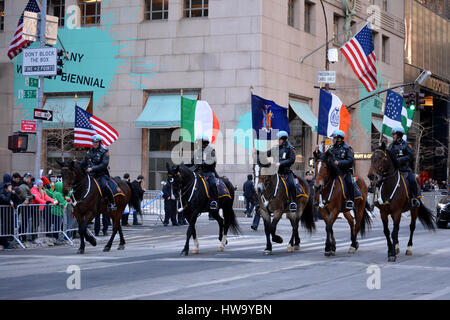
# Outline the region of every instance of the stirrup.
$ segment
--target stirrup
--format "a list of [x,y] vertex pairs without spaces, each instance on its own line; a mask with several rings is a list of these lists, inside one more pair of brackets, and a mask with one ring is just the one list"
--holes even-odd
[[210,205],[210,209],[213,210],[217,210],[218,208],[218,206],[217,201],[213,200],[214,201],[211,201]]
[[110,203],[108,208],[109,208],[110,211],[113,211],[117,209],[116,205],[114,204],[116,203]]
[[416,198],[412,198],[411,200],[411,204],[413,208],[417,208],[420,207],[420,201]]
[[346,209],[350,209],[348,210],[354,209],[354,202],[351,200],[347,200],[346,203]]
[[290,213],[291,212],[296,212],[297,210],[297,204],[295,202],[291,202],[289,206]]

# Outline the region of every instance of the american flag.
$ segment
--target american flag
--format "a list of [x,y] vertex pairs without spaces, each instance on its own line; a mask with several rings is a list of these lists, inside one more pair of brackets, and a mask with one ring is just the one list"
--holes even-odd
[[102,136],[104,145],[108,146],[118,139],[118,132],[105,122],[89,113],[77,106],[75,106],[75,116],[74,139],[74,146],[83,147],[92,147],[92,143],[91,139],[93,135],[98,134]]
[[355,73],[366,89],[369,92],[376,90],[377,82],[376,58],[374,48],[372,36],[372,31],[367,23],[360,31],[340,48],[341,51],[347,59]]
[[[23,23],[24,17],[24,13],[23,11],[19,20],[17,28],[8,50],[8,56],[11,60],[19,54],[21,53],[23,48],[27,48],[32,42],[32,41],[22,39]],[[25,11],[29,11],[39,13],[40,9],[36,1],[37,0],[30,0],[24,10]]]

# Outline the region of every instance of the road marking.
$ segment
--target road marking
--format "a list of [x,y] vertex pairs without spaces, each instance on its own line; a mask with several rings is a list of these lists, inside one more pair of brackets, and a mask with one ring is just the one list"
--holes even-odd
[[178,258],[162,258],[152,259],[152,261],[174,261],[178,262],[183,261],[196,261],[217,262],[233,262],[260,263],[264,263],[276,261],[273,259],[262,259],[240,258],[231,258],[227,256],[228,257],[220,258],[214,258],[198,257],[194,258],[190,257],[190,258],[186,257]]

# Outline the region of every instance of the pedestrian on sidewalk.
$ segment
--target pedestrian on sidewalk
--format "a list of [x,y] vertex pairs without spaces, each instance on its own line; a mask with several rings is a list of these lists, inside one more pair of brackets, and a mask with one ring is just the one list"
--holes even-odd
[[[130,202],[130,213],[132,209],[133,211],[133,225],[141,225],[143,224],[138,222],[138,213],[142,218],[141,203],[145,192],[142,187],[142,182],[144,181],[144,177],[140,174],[135,181],[131,182],[132,194]],[[128,221],[125,222],[128,223]]]
[[250,174],[247,177],[247,181],[244,183],[243,188],[244,196],[246,204],[246,210],[245,212],[248,218],[252,217],[252,212],[255,205],[254,197],[255,193],[255,190],[253,182],[253,176],[254,175]]
[[164,205],[165,217],[164,222],[164,226],[168,226],[169,222],[169,218],[171,221],[173,226],[178,226],[176,219],[177,210],[176,209],[176,201],[174,196],[171,191],[170,183],[168,181],[164,182],[162,183],[164,183],[162,192],[163,192]]

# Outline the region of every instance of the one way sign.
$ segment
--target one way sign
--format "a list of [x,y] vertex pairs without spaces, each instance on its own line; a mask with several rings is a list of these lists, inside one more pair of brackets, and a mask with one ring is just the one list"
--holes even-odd
[[53,111],[49,110],[41,109],[34,109],[34,119],[37,120],[37,119],[49,121],[53,121]]

